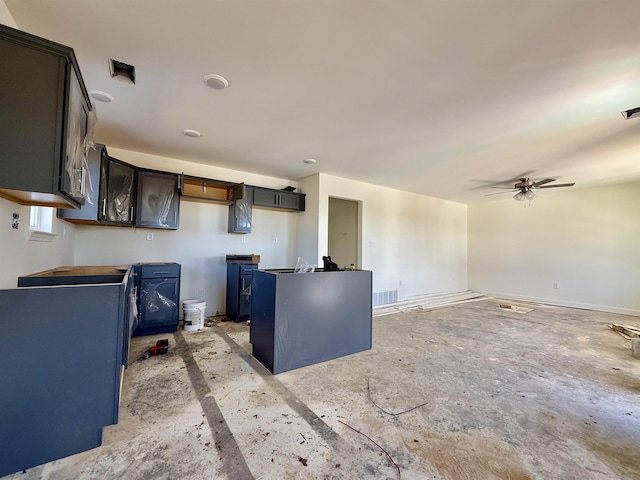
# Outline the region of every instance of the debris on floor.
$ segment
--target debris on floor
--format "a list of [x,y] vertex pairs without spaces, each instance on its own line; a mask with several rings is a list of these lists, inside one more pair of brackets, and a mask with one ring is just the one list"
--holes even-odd
[[640,338],[640,328],[638,328],[633,326],[616,324],[612,324],[608,327],[622,336],[627,339]]
[[508,304],[501,304],[496,308],[500,309],[514,312],[524,314],[531,312],[534,309]]
[[430,311],[436,309],[463,303],[484,300],[490,298],[483,294],[471,291],[463,291],[465,292],[445,293],[441,293],[409,297],[397,303],[391,304],[387,304],[373,307],[373,317],[377,317],[399,313],[409,313]]
[[205,318],[204,326],[207,327],[212,327],[220,323],[224,317],[225,316],[217,315],[212,315]]

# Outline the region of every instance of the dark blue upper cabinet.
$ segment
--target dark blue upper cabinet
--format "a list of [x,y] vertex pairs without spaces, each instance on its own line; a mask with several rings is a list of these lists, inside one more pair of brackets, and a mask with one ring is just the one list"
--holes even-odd
[[151,170],[138,169],[137,176],[137,185],[136,206],[135,225],[142,227],[173,229],[178,229],[179,223],[179,206],[178,175],[170,173]]
[[0,71],[0,167],[3,173],[0,179],[0,196],[24,205],[45,205],[63,208],[77,208],[84,203],[87,181],[87,172],[83,158],[86,151],[85,138],[89,127],[91,104],[74,54],[71,48],[4,26],[0,24],[0,57],[2,64]]
[[228,233],[251,233],[252,229],[252,205],[251,201],[252,193],[252,188],[242,185],[242,190],[236,194],[236,197],[229,207],[228,220]]
[[92,189],[91,201],[78,210],[58,209],[58,217],[74,223],[103,225],[168,229],[179,229],[179,207],[178,174],[138,168],[109,156],[104,145],[96,145],[96,151],[90,151],[87,163],[89,167]]
[[80,209],[72,209],[68,208],[62,209],[58,209],[57,213],[58,217],[75,223],[98,224],[98,212],[102,205],[100,193],[101,160],[106,154],[106,149],[103,145],[95,144],[94,148],[89,149],[86,156],[88,172],[88,180],[86,188],[87,195],[84,203]]
[[253,187],[253,206],[272,209],[291,211],[305,211],[305,194],[265,188],[259,187]]
[[98,216],[99,221],[106,224],[126,226],[132,226],[134,223],[134,210],[136,171],[135,167],[119,160],[112,158],[105,154],[102,159],[101,166],[100,198]]

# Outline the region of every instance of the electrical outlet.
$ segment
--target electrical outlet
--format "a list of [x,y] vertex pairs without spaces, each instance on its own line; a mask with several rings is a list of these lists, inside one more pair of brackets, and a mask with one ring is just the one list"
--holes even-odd
[[244,244],[246,243],[246,236],[242,235],[244,236],[241,236],[241,243]]
[[553,289],[559,289],[559,282],[553,282]]
[[375,247],[377,246],[377,242],[374,240],[369,240],[369,247]]
[[273,237],[273,242],[274,244],[278,244],[278,237],[276,236]]
[[153,241],[154,239],[154,233],[152,232],[147,232],[146,237],[147,241]]
[[204,297],[204,288],[203,290],[202,288],[198,290],[198,297]]

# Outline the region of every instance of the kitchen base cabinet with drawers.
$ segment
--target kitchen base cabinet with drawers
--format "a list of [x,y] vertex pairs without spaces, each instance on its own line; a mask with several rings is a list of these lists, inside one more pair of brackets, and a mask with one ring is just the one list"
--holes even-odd
[[20,278],[23,288],[0,290],[0,363],[2,367],[0,375],[0,477],[100,446],[103,427],[117,423],[121,380],[125,366],[129,338],[130,278],[131,268],[82,278],[74,278],[74,269],[58,270]]
[[134,265],[135,281],[139,297],[139,319],[138,328],[133,332],[133,336],[149,335],[177,331],[179,319],[180,273],[181,266],[176,263],[141,263]]

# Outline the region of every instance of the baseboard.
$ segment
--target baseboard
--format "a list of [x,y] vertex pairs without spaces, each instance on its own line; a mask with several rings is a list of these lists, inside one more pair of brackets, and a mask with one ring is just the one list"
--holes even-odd
[[576,308],[599,311],[610,313],[626,315],[640,317],[640,310],[600,305],[591,304],[554,299],[549,299],[537,297],[532,297],[501,292],[495,292],[476,290],[489,296],[506,299],[510,299],[556,306]]

